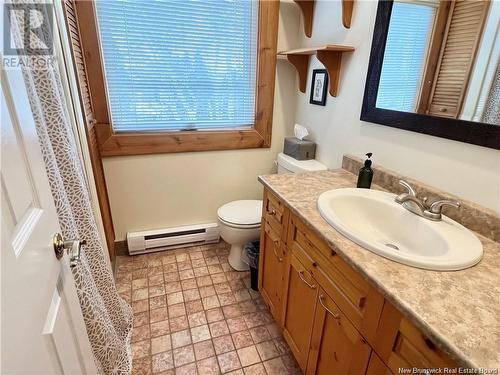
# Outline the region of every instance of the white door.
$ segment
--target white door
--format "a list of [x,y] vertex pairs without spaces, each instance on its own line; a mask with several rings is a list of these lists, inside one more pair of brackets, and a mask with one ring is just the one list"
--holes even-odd
[[20,70],[10,68],[1,70],[1,252],[1,374],[95,374],[96,370],[69,264],[69,257],[65,250],[62,259],[57,260],[52,242],[53,235],[60,232],[53,199],[51,194],[24,82]]

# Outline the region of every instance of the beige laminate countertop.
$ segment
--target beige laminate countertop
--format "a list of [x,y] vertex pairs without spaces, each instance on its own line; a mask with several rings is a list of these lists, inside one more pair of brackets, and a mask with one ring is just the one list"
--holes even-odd
[[[337,188],[356,187],[356,176],[349,172],[340,169],[328,171],[260,176],[259,180],[283,201],[285,205],[328,243],[345,260],[373,285],[407,317],[439,346],[462,366],[477,368],[500,368],[500,244],[480,235],[484,250],[483,260],[477,265],[463,271],[443,272],[422,270],[391,261],[375,254],[359,246],[339,233],[322,218],[317,208],[317,199],[322,192]],[[385,190],[380,187],[372,185],[374,189]]]

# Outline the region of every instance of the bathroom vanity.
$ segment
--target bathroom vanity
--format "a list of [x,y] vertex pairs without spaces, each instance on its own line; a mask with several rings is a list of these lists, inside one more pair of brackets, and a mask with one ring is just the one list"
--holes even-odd
[[[455,272],[442,272],[428,271],[399,264],[372,253],[344,237],[323,220],[317,208],[317,199],[324,191],[355,186],[356,176],[344,169],[311,173],[263,176],[259,178],[265,187],[264,192],[259,280],[260,291],[302,370],[306,374],[399,374],[402,368],[423,368],[496,367],[500,362],[499,344],[500,330],[498,320],[500,309],[498,305],[500,256],[498,243],[478,234],[484,249],[484,260],[472,268]],[[384,190],[380,185],[373,188]]]

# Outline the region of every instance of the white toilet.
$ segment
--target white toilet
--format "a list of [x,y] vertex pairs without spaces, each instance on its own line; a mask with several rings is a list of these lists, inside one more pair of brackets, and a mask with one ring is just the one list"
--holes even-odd
[[[246,256],[243,252],[243,246],[247,243],[259,239],[262,214],[262,200],[240,200],[227,203],[220,207],[217,212],[221,230],[220,234],[223,240],[232,246],[228,257],[228,261],[232,268],[238,271],[244,271],[249,269]],[[326,166],[315,160],[310,160],[300,161],[281,153],[277,157],[278,174],[285,173],[295,173],[326,170]]]

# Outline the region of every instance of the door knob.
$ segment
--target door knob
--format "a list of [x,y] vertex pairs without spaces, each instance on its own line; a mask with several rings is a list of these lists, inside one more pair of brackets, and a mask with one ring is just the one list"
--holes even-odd
[[80,260],[81,252],[81,247],[86,244],[86,240],[72,240],[64,241],[63,237],[60,233],[56,233],[53,237],[53,245],[56,257],[59,261],[63,256],[64,250],[66,250],[70,258],[70,267],[73,268],[77,265]]

